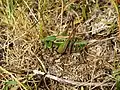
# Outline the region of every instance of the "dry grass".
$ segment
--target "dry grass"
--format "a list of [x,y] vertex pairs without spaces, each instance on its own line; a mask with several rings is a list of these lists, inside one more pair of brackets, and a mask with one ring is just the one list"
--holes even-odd
[[[116,90],[115,82],[115,78],[113,72],[119,69],[120,59],[120,52],[119,47],[120,49],[120,44],[116,37],[117,33],[117,13],[114,8],[110,3],[110,1],[98,0],[89,0],[91,1],[85,0],[1,0],[0,3],[0,68],[2,68],[0,72],[0,89],[4,89],[9,86],[9,90],[19,90],[25,89],[32,90],[82,90],[80,89],[87,90]],[[61,54],[63,55],[57,53],[55,48],[48,49],[44,48],[44,43],[40,41],[45,37],[51,35],[57,35],[67,29],[71,32],[73,28],[70,23],[70,27],[68,23],[69,22],[71,17],[74,18],[72,22],[77,25],[77,31],[76,36],[89,42],[87,46],[81,50],[74,51],[70,54]],[[48,73],[57,77],[79,82],[92,83],[101,83],[106,84],[110,83],[114,85],[108,86],[104,86],[100,85],[92,86],[91,85],[82,87],[83,86],[76,86],[68,85],[64,83],[57,82],[48,78],[45,78],[39,75],[34,75],[33,70],[38,70],[43,72]],[[4,83],[11,81],[15,80],[19,84],[12,85],[7,85]]]

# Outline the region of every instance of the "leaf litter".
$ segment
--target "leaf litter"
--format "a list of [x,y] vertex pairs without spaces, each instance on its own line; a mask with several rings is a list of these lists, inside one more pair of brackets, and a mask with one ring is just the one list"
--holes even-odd
[[[77,0],[74,2],[69,3],[71,4],[65,3],[69,1],[64,2],[65,6],[63,8],[63,13],[61,13],[61,3],[57,1],[45,2],[38,2],[44,6],[44,10],[39,13],[34,12],[37,4],[32,2],[27,2],[30,7],[28,10],[28,6],[23,5],[19,4],[17,12],[23,13],[19,15],[14,15],[10,18],[15,18],[15,22],[11,22],[11,25],[5,21],[8,18],[4,17],[4,13],[2,13],[3,16],[1,17],[0,26],[1,29],[0,34],[7,37],[7,39],[0,37],[0,50],[4,49],[4,52],[1,51],[0,55],[2,55],[0,61],[1,62],[6,62],[0,65],[7,70],[11,72],[23,83],[27,85],[26,87],[30,89],[45,90],[49,88],[51,90],[55,90],[59,89],[64,90],[78,90],[82,88],[85,90],[116,90],[115,82],[114,78],[118,77],[117,85],[119,88],[119,74],[114,75],[113,71],[119,68],[120,63],[119,61],[120,57],[119,55],[120,51],[119,50],[120,46],[119,41],[116,37],[117,31],[117,13],[112,5],[109,5],[110,2],[106,1],[101,2],[98,0],[103,6],[98,6],[100,7],[95,9],[92,5],[95,5],[95,1],[91,0],[83,6],[89,11],[85,11],[78,6],[85,3],[84,2]],[[70,21],[71,14],[74,18],[72,22],[74,22],[75,18],[79,16],[79,22],[75,23],[77,26],[77,30],[75,35],[78,39],[75,44],[80,43],[79,40],[83,40],[82,44],[80,44],[82,48],[72,49],[72,53],[66,53],[70,50],[67,48],[65,54],[60,54],[55,50],[59,49],[50,43],[46,43],[46,47],[50,48],[45,48],[40,36],[46,36],[45,29],[50,34],[49,38],[44,39],[47,41],[54,41],[59,33],[60,32],[68,28],[68,35],[73,30],[72,25],[67,23]],[[104,84],[110,83],[114,84],[111,86],[101,86],[103,85],[79,87],[78,86],[66,85],[49,79],[43,80],[41,76],[33,74],[33,70],[38,70],[50,74],[63,79],[87,83],[96,83],[100,82]],[[37,17],[40,22],[43,22],[42,27],[39,22],[31,29],[30,28],[34,22],[33,17],[38,15],[37,14],[41,17]],[[10,81],[11,77],[6,75],[2,72],[1,76],[3,77],[0,79],[5,81],[6,76]],[[29,14],[29,9],[31,9],[30,11],[32,14],[36,14],[35,16],[30,16]],[[3,85],[0,85],[0,88],[3,88]],[[40,33],[38,29],[42,29]],[[69,5],[74,5],[72,6],[69,7]],[[48,5],[50,7],[45,7]],[[62,20],[62,25],[60,24]],[[41,33],[44,35],[39,35]],[[68,6],[70,9],[67,9]],[[43,66],[41,66],[44,65],[44,69]],[[86,43],[87,40],[87,45]]]

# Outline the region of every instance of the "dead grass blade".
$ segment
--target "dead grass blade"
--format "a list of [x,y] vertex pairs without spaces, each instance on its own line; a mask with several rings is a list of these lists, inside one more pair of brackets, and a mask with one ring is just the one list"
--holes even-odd
[[10,75],[16,82],[26,90],[28,89],[17,79],[17,78],[12,75],[12,73],[11,73],[5,69],[0,66],[0,70]]

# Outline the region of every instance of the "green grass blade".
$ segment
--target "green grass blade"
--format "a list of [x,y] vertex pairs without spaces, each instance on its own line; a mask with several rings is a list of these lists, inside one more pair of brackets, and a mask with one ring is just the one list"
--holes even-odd
[[118,6],[115,2],[115,0],[110,0],[113,5],[115,8],[117,13],[119,14],[119,11]]

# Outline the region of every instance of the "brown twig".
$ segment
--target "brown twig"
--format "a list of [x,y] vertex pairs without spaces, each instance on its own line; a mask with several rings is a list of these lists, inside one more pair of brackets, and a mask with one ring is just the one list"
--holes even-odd
[[119,32],[118,37],[119,39],[120,37],[120,18],[119,7],[118,7],[120,3],[120,0],[116,0],[116,2],[118,9],[118,18],[117,22],[118,26],[118,34]]
[[95,87],[102,86],[112,86],[114,84],[112,83],[102,83],[104,82],[100,83],[95,83],[81,82],[73,81],[60,78],[57,77],[49,74],[46,74],[46,76],[45,73],[40,71],[35,70],[33,71],[35,75],[36,74],[45,75],[45,77],[48,78],[52,79],[53,80],[57,81],[61,83],[73,85],[78,86],[97,86]]
[[118,16],[118,23],[117,21],[118,25],[118,34],[119,32],[118,36],[120,39],[120,13]]

